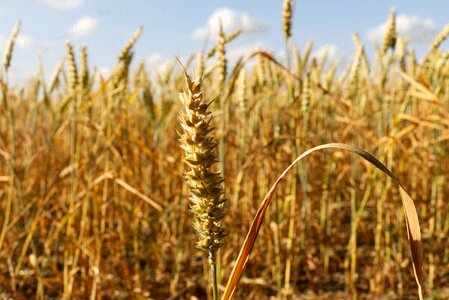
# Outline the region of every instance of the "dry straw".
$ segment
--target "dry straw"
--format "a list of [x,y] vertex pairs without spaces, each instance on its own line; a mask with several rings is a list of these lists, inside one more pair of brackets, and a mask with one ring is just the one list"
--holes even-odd
[[[339,154],[326,158],[313,154],[307,175],[291,165],[268,191],[271,175],[279,172],[287,160],[293,160],[306,146],[337,138],[352,141],[379,154],[390,169],[398,170],[416,199],[421,198],[419,215],[426,225],[428,290],[436,293],[444,285],[447,260],[445,239],[449,226],[448,204],[443,199],[448,190],[443,181],[449,173],[439,165],[448,165],[447,122],[448,108],[446,103],[449,54],[439,52],[445,33],[435,40],[427,60],[417,60],[413,50],[398,37],[394,52],[382,55],[380,44],[373,65],[381,65],[381,74],[375,69],[371,73],[360,39],[355,35],[356,51],[346,71],[337,72],[338,60],[329,65],[310,58],[312,42],[300,52],[292,40],[286,41],[286,50],[294,59],[293,68],[283,66],[269,51],[257,50],[243,57],[233,66],[227,62],[228,74],[223,88],[218,65],[207,69],[201,80],[192,80],[170,64],[164,73],[153,76],[141,63],[137,72],[129,72],[134,44],[140,31],[125,45],[110,79],[96,82],[88,67],[87,51],[82,48],[78,67],[71,44],[49,84],[42,102],[43,71],[26,83],[10,89],[5,71],[10,72],[11,57],[19,29],[17,24],[5,54],[1,78],[4,106],[0,107],[0,198],[1,207],[0,258],[0,289],[5,297],[18,299],[75,298],[90,294],[90,299],[122,297],[133,298],[206,298],[199,286],[210,279],[200,272],[201,266],[211,267],[213,298],[218,299],[218,281],[231,275],[223,300],[231,297],[246,265],[249,277],[236,297],[240,299],[297,298],[306,284],[319,291],[327,284],[324,278],[336,278],[352,296],[364,298],[394,293],[396,298],[408,298],[415,291],[407,265],[413,264],[421,298],[423,277],[420,227],[413,202],[401,185],[397,193],[392,184],[398,180],[376,159],[364,151],[342,144],[321,145],[304,153],[294,163],[320,149],[337,148]],[[225,212],[224,185],[236,201],[227,230],[234,233],[227,239],[229,247],[218,260],[225,233],[222,223]],[[265,196],[238,259],[235,250],[241,243],[241,230],[256,201]],[[367,159],[365,175],[340,153],[347,149]],[[266,214],[270,221],[280,221],[270,230],[260,230],[263,241],[250,253]],[[201,94],[206,86],[210,96],[220,95],[221,110],[210,112],[208,96]],[[218,117],[220,143],[227,152],[217,150],[211,116]],[[192,258],[200,251],[188,246],[195,242],[210,255],[200,262]],[[178,116],[181,122],[180,147],[172,129]],[[186,90],[178,96],[184,112],[175,105],[178,94],[175,89],[186,80]],[[190,202],[179,194],[184,185],[190,188]],[[384,184],[382,174],[371,167],[370,162],[393,179]],[[226,161],[226,185],[217,161]],[[277,210],[265,214],[272,198]],[[198,233],[184,229],[192,220]],[[185,164],[177,164],[177,158],[185,154]],[[187,200],[194,215],[185,214]],[[183,170],[187,181],[185,185],[178,177]],[[396,219],[404,216],[406,224],[396,224]],[[413,259],[408,259],[407,235]],[[52,273],[52,288],[44,275]],[[291,178],[284,177],[292,167],[295,172]],[[246,65],[251,59],[258,59],[258,64]],[[235,260],[233,275],[227,273]],[[379,84],[379,75],[384,76],[385,84]],[[347,84],[354,81],[354,94]],[[58,88],[60,80],[64,80],[64,88]],[[272,197],[277,186],[279,197]],[[251,254],[255,263],[247,264]],[[223,36],[226,44],[232,35]],[[344,251],[347,238],[349,251]],[[278,185],[283,177],[286,185]]]

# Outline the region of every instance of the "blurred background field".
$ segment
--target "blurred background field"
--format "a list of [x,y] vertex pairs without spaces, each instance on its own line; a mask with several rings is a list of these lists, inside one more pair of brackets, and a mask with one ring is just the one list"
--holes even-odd
[[[143,62],[133,60],[134,48],[142,32],[140,28],[117,54],[117,61],[109,74],[100,73],[89,57],[89,47],[75,48],[68,41],[66,54],[49,77],[41,67],[28,81],[12,83],[9,78],[10,66],[14,64],[14,32],[19,32],[20,22],[6,44],[1,78],[0,137],[0,297],[7,299],[206,299],[208,293],[207,258],[195,246],[196,236],[193,230],[178,134],[179,92],[186,88],[181,64],[174,58],[156,73]],[[373,154],[397,175],[414,200],[419,212],[424,246],[425,290],[429,299],[447,299],[449,279],[449,186],[449,52],[440,48],[449,33],[447,25],[429,44],[424,54],[417,56],[406,36],[401,36],[392,24],[396,19],[393,9],[382,41],[375,47],[363,44],[357,34],[353,34],[354,54],[343,62],[329,55],[313,56],[313,42],[298,46],[288,35],[284,24],[285,49],[282,55],[267,47],[245,52],[236,60],[227,59],[226,48],[241,37],[241,29],[224,33],[221,52],[217,52],[214,35],[210,45],[180,60],[191,75],[201,77],[205,100],[219,99],[211,105],[223,169],[227,215],[223,221],[228,234],[219,253],[219,282],[223,288],[259,204],[276,178],[301,152],[322,143],[339,142],[355,145]],[[417,299],[416,284],[413,275],[402,207],[397,189],[388,178],[355,156],[339,151],[325,151],[311,156],[280,185],[261,230],[248,266],[237,290],[237,299]]]

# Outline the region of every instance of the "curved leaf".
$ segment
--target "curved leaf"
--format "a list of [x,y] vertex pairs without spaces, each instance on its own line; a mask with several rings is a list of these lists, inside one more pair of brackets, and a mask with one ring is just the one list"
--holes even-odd
[[414,273],[418,286],[419,299],[423,300],[422,282],[423,284],[423,272],[422,268],[423,262],[421,235],[420,227],[416,208],[413,201],[397,178],[392,174],[390,170],[371,154],[361,149],[346,144],[336,143],[330,143],[317,146],[306,151],[295,159],[291,165],[279,176],[262,202],[251,225],[229,279],[224,293],[222,299],[227,300],[232,299],[237,285],[247,264],[267,209],[278,185],[285,176],[293,167],[297,163],[310,154],[316,151],[331,148],[336,149],[347,150],[360,156],[388,175],[393,181],[399,185],[400,196],[402,200],[409,242],[411,251]]

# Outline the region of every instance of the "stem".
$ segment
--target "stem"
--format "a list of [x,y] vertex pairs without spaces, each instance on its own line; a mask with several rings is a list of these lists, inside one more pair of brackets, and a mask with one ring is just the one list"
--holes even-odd
[[218,292],[217,277],[216,258],[216,252],[214,251],[209,251],[209,261],[211,268],[211,279],[213,296],[213,300],[218,300]]

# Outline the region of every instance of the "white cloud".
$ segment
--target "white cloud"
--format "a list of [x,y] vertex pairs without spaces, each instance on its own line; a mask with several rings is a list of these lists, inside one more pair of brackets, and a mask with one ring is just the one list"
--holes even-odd
[[215,10],[209,18],[207,22],[204,26],[197,29],[192,33],[192,37],[196,39],[201,39],[205,38],[209,36],[214,36],[218,34],[219,28],[219,21],[220,19],[224,30],[228,34],[238,29],[242,29],[244,33],[248,34],[252,34],[263,33],[267,31],[269,26],[267,22],[257,19],[253,18],[245,12],[235,11],[231,9],[225,7]]
[[[16,49],[29,50],[33,52],[33,54],[40,53],[48,53],[54,50],[54,43],[50,41],[42,39],[37,39],[29,35],[25,34],[20,34],[17,38],[14,46]],[[9,39],[3,36],[0,36],[0,52],[4,51],[4,50]]]
[[286,63],[286,54],[285,49],[278,49],[274,51],[275,55],[275,56],[278,61],[279,62],[285,65]]
[[17,37],[16,44],[18,48],[27,49],[31,48],[34,43],[34,38],[29,35],[20,35]]
[[[398,15],[396,19],[396,26],[398,34],[403,37],[410,40],[411,43],[416,44],[423,44],[431,42],[437,32],[437,27],[435,21],[429,18],[421,18],[416,16],[402,15]],[[383,23],[372,29],[367,33],[367,37],[370,42],[379,44],[382,43],[388,23],[388,21]]]
[[53,52],[55,49],[55,42],[53,41],[41,39],[40,40],[34,41],[35,48],[40,52],[43,53],[47,53],[47,54],[51,52],[53,54],[54,54]]
[[[156,52],[149,55],[146,61],[147,62],[147,66],[150,72],[154,73],[154,74],[158,73],[162,73],[166,70],[169,65],[173,63],[174,59],[174,57],[167,58],[160,53]],[[180,59],[181,61],[185,61],[185,59],[181,58]]]
[[[226,54],[228,61],[229,65],[233,66],[237,63],[239,59],[243,57],[244,58],[250,54],[255,51],[265,51],[270,52],[265,49],[266,48],[263,42],[259,41],[251,44],[246,44],[239,46],[234,47],[230,47],[226,50]],[[244,68],[248,69],[252,68],[257,61],[257,58],[253,58],[245,63]]]
[[97,74],[103,78],[107,78],[111,75],[113,70],[112,69],[110,66],[101,66],[103,67],[98,67],[97,72]]
[[17,61],[13,61],[9,70],[9,77],[8,79],[14,84],[18,85],[22,85],[32,76],[29,70],[30,65],[26,66],[24,64]]
[[0,53],[4,51],[4,49],[6,46],[7,38],[1,35],[0,36]]
[[75,36],[82,36],[89,35],[93,33],[98,30],[99,25],[99,21],[95,18],[90,16],[86,16],[81,18],[75,23],[75,24],[71,26],[70,31],[71,34]]
[[79,7],[83,4],[84,0],[41,0],[41,2],[55,9],[62,10],[71,10],[75,9]]
[[333,44],[326,44],[317,50],[312,53],[312,57],[316,58],[317,60],[321,60],[325,58],[326,57],[328,62],[329,61],[333,61],[338,60],[343,58],[343,54],[337,46]]
[[264,44],[261,42],[257,42],[257,43],[235,47],[233,47],[229,49],[227,49],[227,57],[230,62],[233,63],[237,62],[237,60],[248,55],[253,52],[257,50],[260,50],[264,48]]
[[151,54],[150,54],[147,60],[148,64],[148,65],[150,68],[157,67],[165,60],[162,55],[163,54],[157,53],[153,53]]

